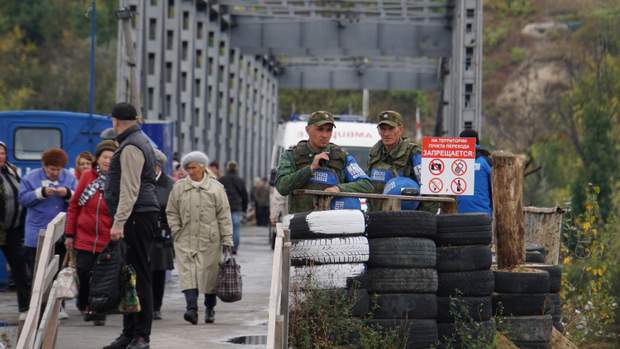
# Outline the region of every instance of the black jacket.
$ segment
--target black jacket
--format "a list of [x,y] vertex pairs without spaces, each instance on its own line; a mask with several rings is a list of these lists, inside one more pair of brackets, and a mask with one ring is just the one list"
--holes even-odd
[[219,180],[223,185],[225,189],[229,202],[231,208],[231,212],[246,212],[248,204],[248,194],[245,186],[245,182],[234,172],[230,172],[223,176]]
[[158,229],[156,236],[162,240],[169,240],[171,235],[170,227],[169,227],[166,214],[166,209],[169,196],[175,182],[168,176],[162,172],[160,176],[156,181],[156,192],[160,208],[159,223],[158,225],[160,229]]

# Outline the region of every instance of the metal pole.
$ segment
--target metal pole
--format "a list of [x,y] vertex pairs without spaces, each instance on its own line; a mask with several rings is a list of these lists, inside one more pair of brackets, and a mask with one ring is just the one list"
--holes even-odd
[[91,37],[90,60],[89,93],[89,121],[90,125],[88,134],[89,140],[89,145],[93,146],[92,145],[93,141],[93,133],[92,131],[94,127],[93,123],[94,101],[94,93],[95,71],[95,60],[96,38],[96,0],[93,0],[91,10]]
[[369,94],[369,90],[365,88],[364,90],[363,88],[363,107],[362,105],[363,110],[362,112],[363,116],[366,121],[368,120],[369,112],[369,98],[370,98]]

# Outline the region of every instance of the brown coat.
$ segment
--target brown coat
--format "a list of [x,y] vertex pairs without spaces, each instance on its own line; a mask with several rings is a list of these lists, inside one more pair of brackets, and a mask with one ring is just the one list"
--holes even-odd
[[181,289],[198,289],[200,293],[214,293],[221,255],[222,245],[232,246],[232,223],[229,203],[223,186],[210,176],[206,175],[199,185],[193,184],[188,176],[175,183],[168,201],[166,212],[174,243],[176,264],[179,272]]

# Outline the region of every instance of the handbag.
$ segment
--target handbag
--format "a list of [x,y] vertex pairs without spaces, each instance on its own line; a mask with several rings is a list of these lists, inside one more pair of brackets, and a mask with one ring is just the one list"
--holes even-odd
[[235,302],[242,299],[242,278],[240,269],[240,265],[238,265],[233,257],[227,256],[220,265],[219,271],[217,276],[216,291],[215,289],[216,295],[222,302]]
[[139,297],[138,298],[136,287],[136,282],[137,282],[135,270],[132,265],[125,265],[122,269],[121,283],[122,291],[120,302],[118,307],[118,311],[122,313],[138,313],[141,309]]
[[116,311],[120,302],[122,290],[122,281],[121,279],[122,269],[125,264],[125,258],[126,248],[123,240],[117,241],[110,241],[103,251],[99,255],[97,258],[91,274],[90,283],[89,303],[93,311],[97,313],[106,313]]
[[62,269],[58,274],[56,280],[56,297],[60,299],[72,299],[77,297],[79,292],[79,280],[77,275],[77,271],[75,265],[74,257],[72,251],[67,251],[63,260]]

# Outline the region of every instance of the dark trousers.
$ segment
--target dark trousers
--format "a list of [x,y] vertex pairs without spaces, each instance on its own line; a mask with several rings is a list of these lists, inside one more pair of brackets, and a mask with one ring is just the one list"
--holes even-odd
[[152,273],[152,278],[153,300],[153,307],[154,311],[160,311],[163,301],[165,286],[166,270],[153,270]]
[[269,206],[261,206],[255,205],[256,223],[257,226],[268,226],[269,222]]
[[151,245],[156,227],[159,212],[145,212],[141,213],[132,213],[124,227],[124,240],[127,246],[126,259],[126,263],[133,266],[136,272],[136,290],[140,303],[141,309],[140,313],[123,314],[123,335],[130,338],[139,337],[143,337],[148,341],[150,337],[152,323],[153,303],[153,296],[151,272],[150,259],[150,253]]
[[23,235],[18,229],[14,229],[6,231],[6,244],[0,247],[11,269],[11,274],[16,286],[18,306],[19,312],[23,312],[29,309],[31,283],[30,279],[31,279],[27,266],[27,261],[22,241]]
[[79,280],[79,293],[77,301],[77,306],[80,311],[85,311],[89,304],[90,279],[93,268],[98,254],[87,251],[80,250],[76,250],[76,267]]
[[[24,251],[27,267],[32,279],[34,279],[34,275],[36,267],[36,261],[37,247],[30,247],[24,246]],[[59,271],[62,267],[62,265],[66,252],[66,248],[64,245],[64,239],[62,239],[55,244],[54,253],[59,255]]]
[[[198,310],[198,289],[188,289],[183,291],[186,301],[186,310]],[[205,294],[205,299],[204,303],[206,308],[214,308],[216,305],[216,294]]]

